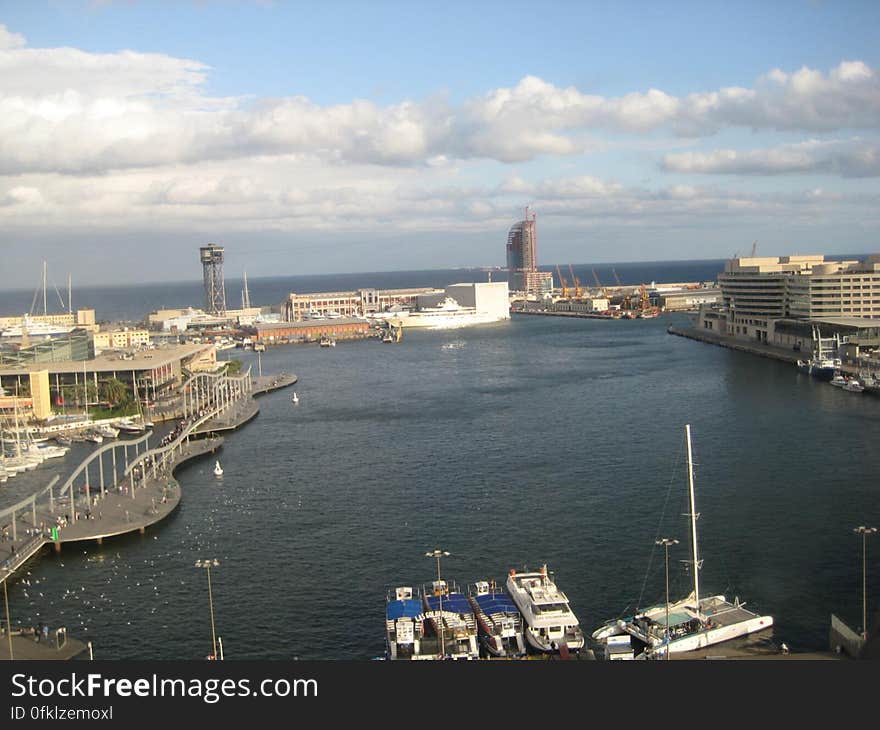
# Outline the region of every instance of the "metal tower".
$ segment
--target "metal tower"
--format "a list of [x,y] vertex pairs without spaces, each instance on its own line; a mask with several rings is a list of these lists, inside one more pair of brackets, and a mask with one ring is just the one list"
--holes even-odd
[[200,259],[203,266],[203,276],[205,296],[205,311],[210,314],[217,315],[226,315],[226,304],[225,287],[223,271],[223,256],[224,248],[213,244],[209,244],[200,248]]

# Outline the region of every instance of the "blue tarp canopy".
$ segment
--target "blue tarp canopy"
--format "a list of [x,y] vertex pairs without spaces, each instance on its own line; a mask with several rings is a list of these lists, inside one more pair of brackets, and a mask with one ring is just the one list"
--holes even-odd
[[475,596],[477,602],[481,609],[486,615],[490,615],[500,613],[509,613],[514,614],[518,613],[518,609],[509,596],[502,591],[498,591],[493,594],[486,594]]
[[[460,593],[451,593],[442,597],[442,610],[462,614],[472,614],[473,611],[466,597]],[[426,597],[426,602],[430,609],[435,611],[440,609],[440,597],[431,595]]]
[[388,603],[386,610],[386,617],[390,620],[395,620],[402,617],[417,618],[421,615],[422,611],[421,603],[415,599],[404,599],[402,600],[395,600]]

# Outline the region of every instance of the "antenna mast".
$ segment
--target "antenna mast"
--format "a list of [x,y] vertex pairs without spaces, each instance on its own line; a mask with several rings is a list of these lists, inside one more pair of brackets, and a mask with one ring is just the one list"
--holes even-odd
[[687,448],[688,476],[688,480],[691,526],[691,534],[692,542],[694,586],[695,605],[698,612],[700,611],[699,586],[699,573],[700,565],[698,557],[698,553],[696,523],[698,516],[695,507],[692,452],[690,430],[690,425],[686,424],[685,428],[686,432]]

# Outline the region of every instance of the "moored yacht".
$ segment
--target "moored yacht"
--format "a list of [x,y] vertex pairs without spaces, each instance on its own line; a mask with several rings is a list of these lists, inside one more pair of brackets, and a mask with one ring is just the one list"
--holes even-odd
[[[737,596],[731,603],[724,595],[700,596],[699,576],[702,562],[699,556],[696,525],[697,513],[694,499],[693,466],[690,433],[690,426],[686,424],[689,512],[691,547],[691,572],[693,576],[693,590],[684,598],[673,602],[654,605],[626,618],[609,621],[592,633],[592,639],[605,644],[607,659],[635,658],[642,659],[663,658],[666,654],[691,651],[720,643],[769,628],[773,625],[773,617],[754,613],[746,609]],[[628,634],[630,638],[628,648],[623,637]]]
[[465,596],[457,590],[454,584],[450,587],[446,580],[435,580],[430,586],[423,589],[423,603],[425,610],[425,617],[429,620],[440,643],[440,658],[461,659],[479,659],[479,649],[477,643],[477,625],[473,609]]
[[578,650],[584,646],[584,637],[577,618],[570,608],[568,599],[564,593],[559,590],[544,565],[539,572],[525,572],[521,573],[511,570],[507,580],[507,588],[511,597],[523,616],[525,623],[525,636],[529,644],[538,651],[547,652],[570,650]]
[[471,588],[469,600],[474,610],[480,630],[481,640],[491,654],[495,656],[514,656],[526,654],[523,634],[523,618],[513,601],[502,587],[496,586],[495,581],[477,581]]

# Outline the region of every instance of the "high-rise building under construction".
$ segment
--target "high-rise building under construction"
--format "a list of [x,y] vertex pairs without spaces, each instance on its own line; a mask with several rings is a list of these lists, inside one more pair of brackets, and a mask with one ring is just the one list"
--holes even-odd
[[224,315],[226,311],[226,305],[225,286],[223,270],[223,260],[224,248],[213,244],[200,247],[200,259],[203,266],[203,275],[205,298],[205,312],[214,315]]
[[551,272],[538,272],[537,255],[537,213],[531,213],[526,206],[524,220],[518,222],[512,226],[509,232],[506,246],[509,289],[513,291],[523,291],[527,293],[540,294],[551,290],[553,285]]

